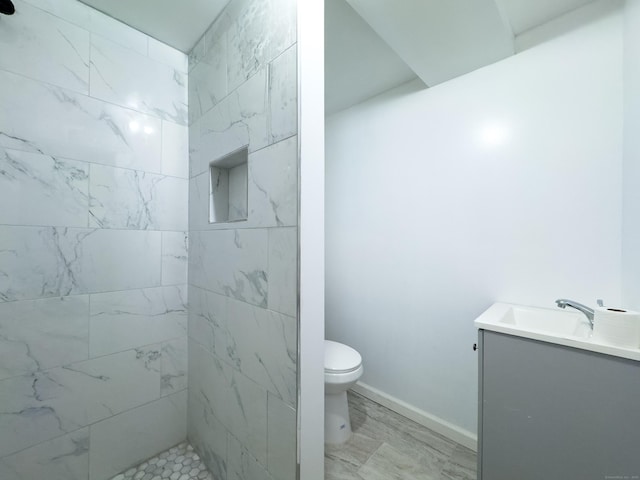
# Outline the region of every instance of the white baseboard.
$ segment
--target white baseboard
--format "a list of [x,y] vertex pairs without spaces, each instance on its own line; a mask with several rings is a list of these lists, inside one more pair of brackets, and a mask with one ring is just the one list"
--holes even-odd
[[470,449],[477,452],[477,435],[470,432],[440,418],[424,411],[377,389],[361,382],[358,382],[351,390],[405,417]]

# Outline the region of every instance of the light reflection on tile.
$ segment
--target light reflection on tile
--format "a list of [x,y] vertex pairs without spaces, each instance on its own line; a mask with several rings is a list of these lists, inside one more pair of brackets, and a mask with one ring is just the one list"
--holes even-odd
[[152,172],[161,172],[161,121],[157,118],[115,105],[97,100],[75,92],[32,80],[25,77],[0,70],[0,145],[7,148],[85,161]]
[[[156,116],[183,125],[187,125],[187,78],[185,73],[126,49],[108,40],[97,37],[92,37],[90,89],[91,96]],[[131,75],[130,71],[135,71],[137,75]]]

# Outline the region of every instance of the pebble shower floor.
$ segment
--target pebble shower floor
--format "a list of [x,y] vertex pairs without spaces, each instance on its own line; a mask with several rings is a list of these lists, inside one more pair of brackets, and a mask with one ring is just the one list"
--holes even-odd
[[115,476],[110,480],[213,480],[213,478],[204,465],[192,446],[185,442],[178,445],[130,469],[125,472]]

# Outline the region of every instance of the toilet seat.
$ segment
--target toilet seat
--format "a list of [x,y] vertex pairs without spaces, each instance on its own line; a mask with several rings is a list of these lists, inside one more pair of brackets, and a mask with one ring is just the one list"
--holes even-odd
[[362,362],[362,357],[356,350],[346,345],[325,339],[324,372],[330,374],[345,374],[354,372],[361,368]]

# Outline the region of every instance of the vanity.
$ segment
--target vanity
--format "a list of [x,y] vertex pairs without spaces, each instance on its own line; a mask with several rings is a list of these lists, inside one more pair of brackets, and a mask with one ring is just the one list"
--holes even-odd
[[640,350],[620,348],[601,344],[590,339],[591,327],[582,313],[496,303],[474,322],[479,331],[479,381],[478,480],[589,480],[640,479]]

